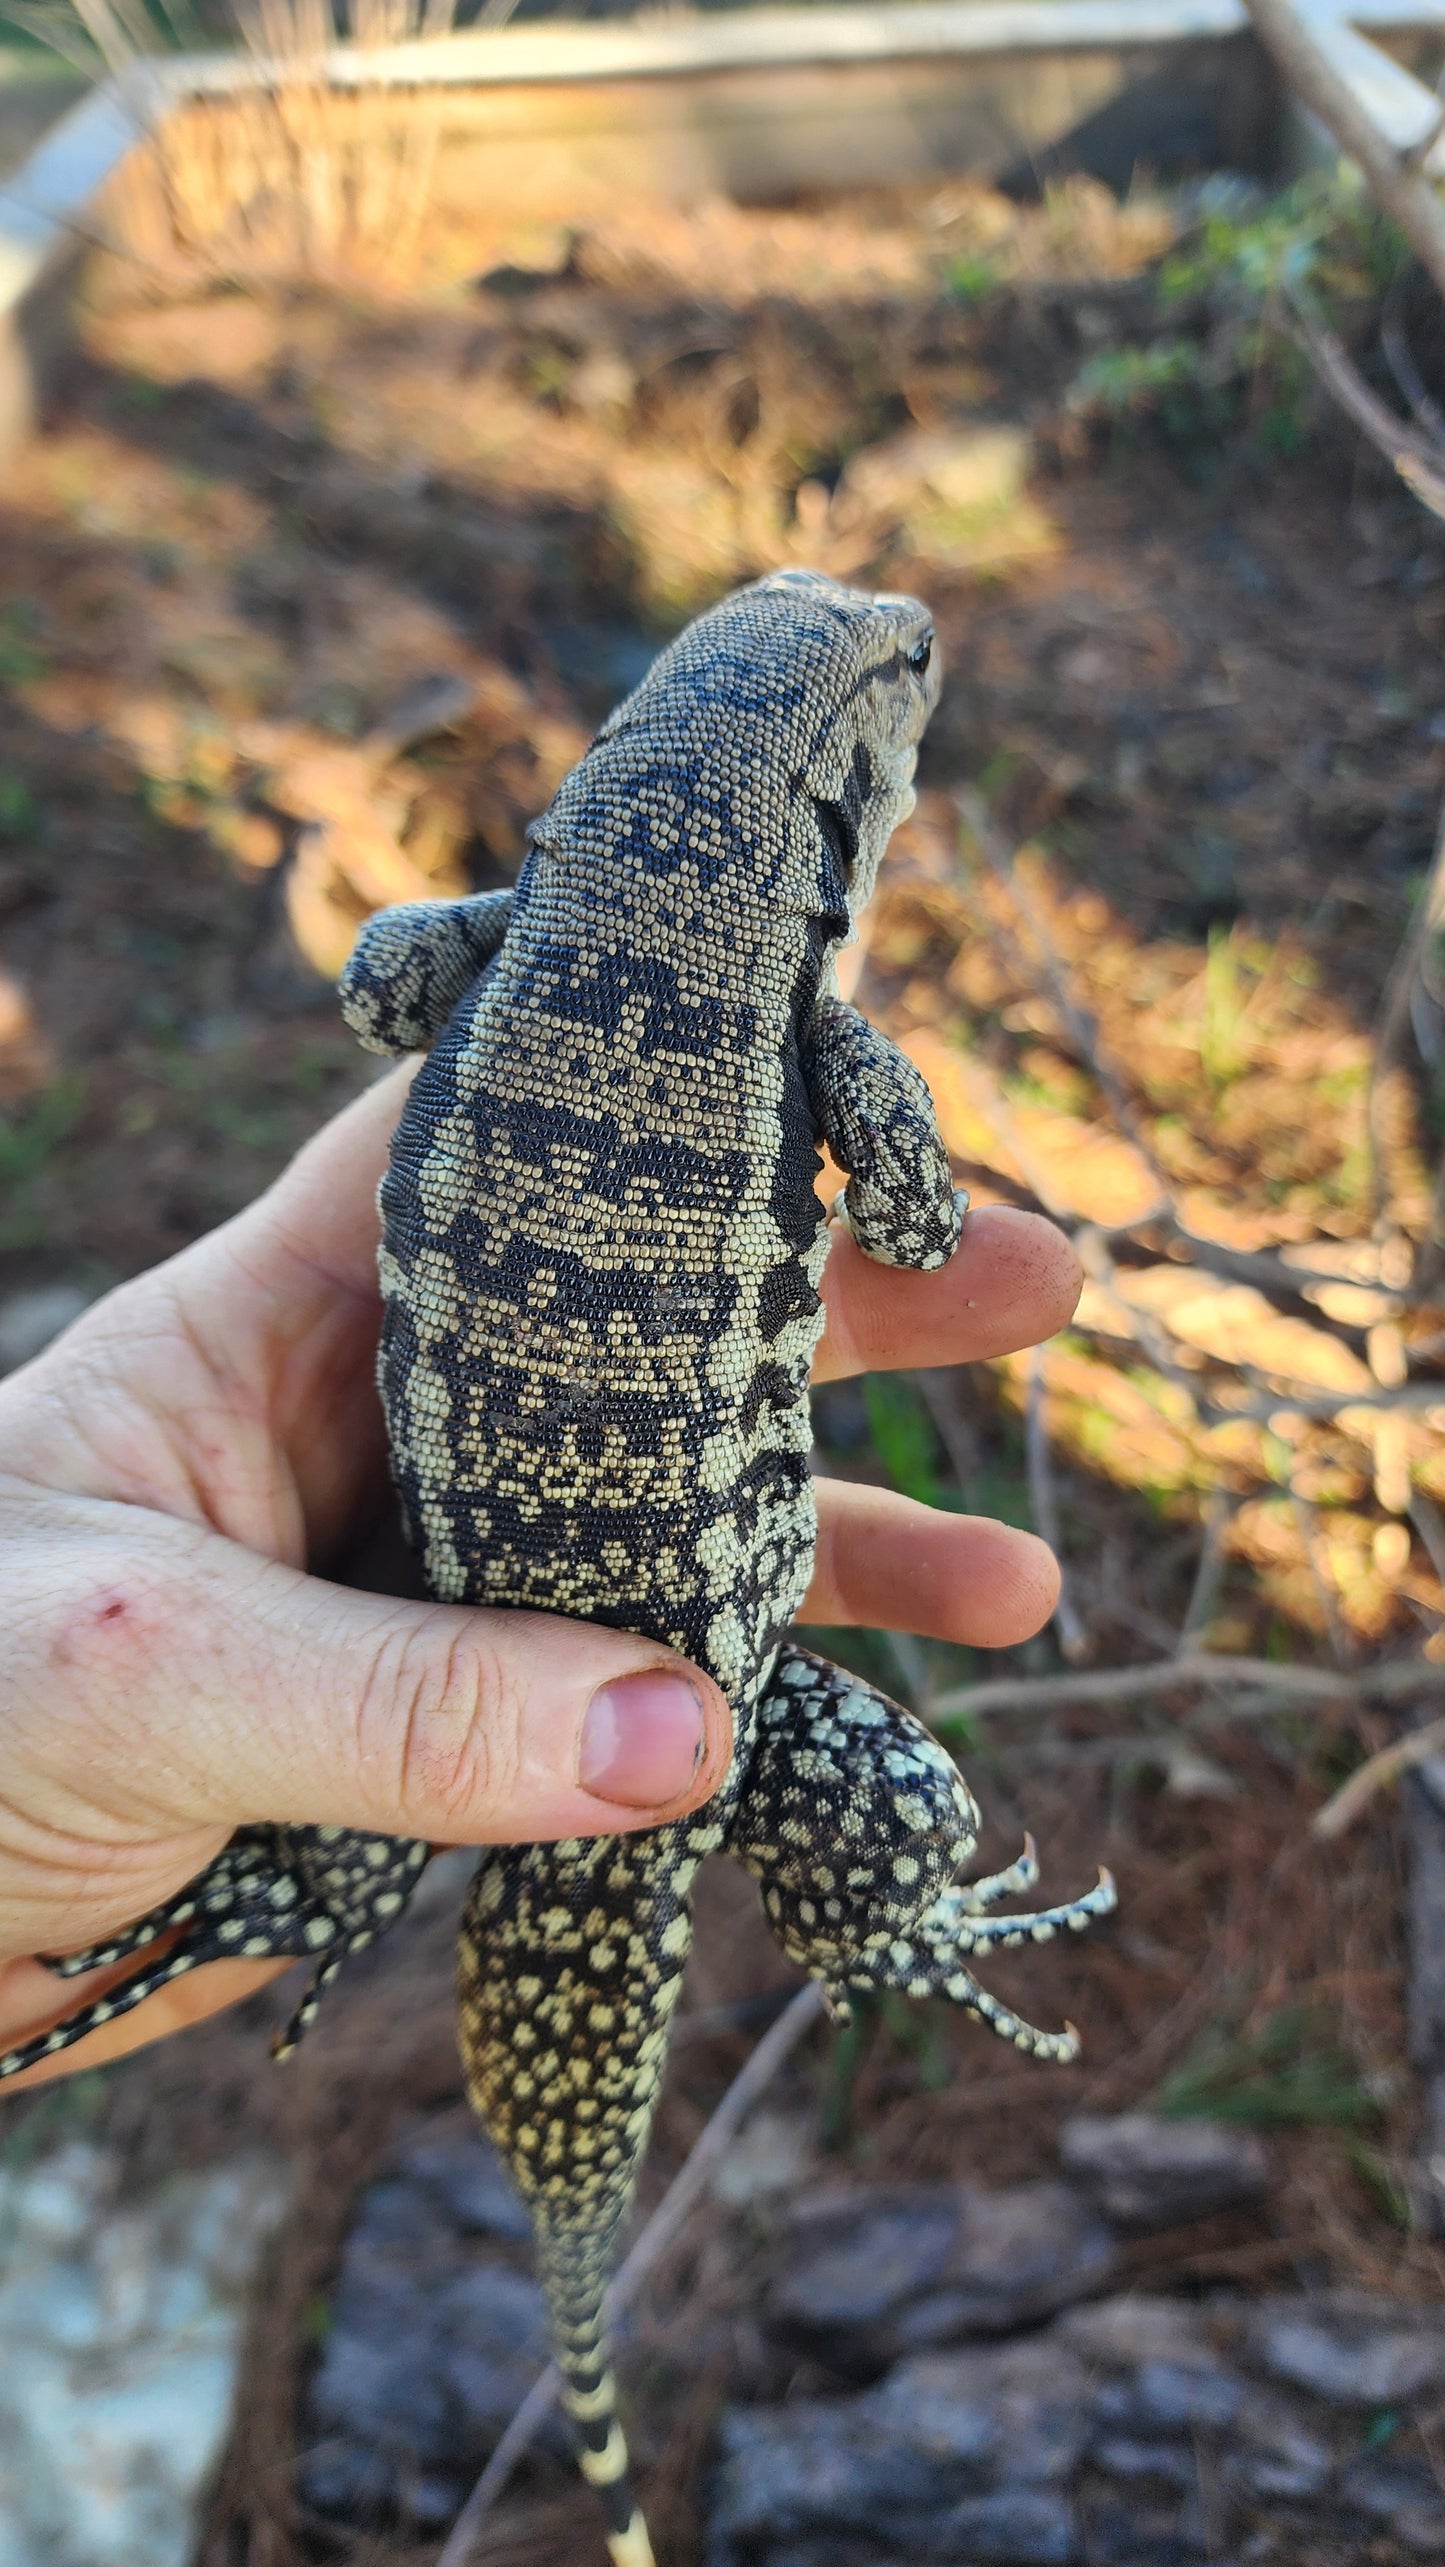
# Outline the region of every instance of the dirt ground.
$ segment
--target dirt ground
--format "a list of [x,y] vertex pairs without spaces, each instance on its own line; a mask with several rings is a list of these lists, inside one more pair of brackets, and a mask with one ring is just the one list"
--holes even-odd
[[[1445,538],[1314,406],[1259,365],[1228,415],[1103,414],[1077,387],[1101,353],[1149,345],[1154,277],[1195,218],[1183,201],[1113,202],[1080,184],[1029,210],[973,190],[775,209],[628,210],[583,235],[470,236],[454,221],[415,286],[233,284],[102,266],[67,403],[10,480],[0,511],[0,1296],[55,1279],[101,1286],[168,1253],[248,1199],[370,1071],[339,1022],[327,974],[376,900],[510,878],[529,818],[668,629],[731,581],[789,558],[921,590],[935,606],[948,674],[916,820],[899,838],[869,931],[861,999],[924,1066],[967,1181],[1104,1232],[1136,1219],[1161,1168],[1193,1231],[1245,1256],[1294,1258],[1298,1285],[1272,1297],[1208,1276],[1191,1304],[1159,1245],[1123,1247],[1040,1375],[1066,1562],[1094,1664],[1154,1658],[1178,1640],[1212,1507],[1226,1523],[1204,1638],[1217,1650],[1340,1664],[1433,1647],[1445,1624],[1440,1567],[1399,1489],[1445,1498],[1441,1440],[1424,1409],[1392,1424],[1291,1408],[1279,1381],[1371,1394],[1389,1326],[1428,1385],[1444,1321],[1419,1299],[1402,1321],[1389,1254],[1426,1238],[1434,1105],[1402,1071],[1372,1080],[1371,1026],[1427,863],[1445,777]],[[1082,2064],[1044,2073],[947,2018],[887,2013],[850,2049],[816,2035],[779,2093],[812,2120],[823,2170],[1012,2179],[1047,2168],[1066,2112],[1192,2098],[1265,2128],[1280,2172],[1268,2210],[1139,2250],[1151,2286],[1328,2279],[1438,2293],[1445,2267],[1404,2211],[1418,2105],[1406,2064],[1401,1841],[1388,1797],[1333,1849],[1306,1833],[1320,1800],[1391,1728],[1381,1715],[1270,1714],[1189,1733],[1165,1696],[1152,1710],[974,1723],[964,1755],[1001,1858],[1032,1828],[1052,1897],[1109,1861],[1121,1883],[1118,1924],[1050,1956],[1000,1959],[992,1984],[1036,2019],[1080,2024]],[[265,2138],[293,2159],[297,2206],[255,2327],[243,2410],[205,2548],[206,2567],[403,2566],[433,2553],[343,2536],[307,2519],[291,2486],[298,2394],[351,2199],[410,2116],[455,2096],[446,1898],[349,1980],[286,2077],[265,2064],[270,1995],[179,2044],[16,2108],[9,2145],[94,2126],[149,2169]],[[716,2403],[754,2378],[762,2230],[715,2213],[694,2223],[656,2286],[633,2357],[650,2382],[643,2490],[673,2559],[696,2556],[695,2485]],[[1027,1521],[1023,1364],[980,1373],[833,1391],[818,1407],[824,1464]],[[709,1878],[688,2009],[736,2005],[787,1980],[743,1883]],[[748,2046],[726,2026],[678,2047],[648,2186],[675,2168]],[[1054,1636],[985,1669],[962,1652],[832,1635],[871,1674],[922,1704],[980,1674],[1058,1668]],[[539,2475],[499,2518],[484,2561],[574,2559],[591,2533],[570,2488]],[[1131,1138],[1049,990],[1049,957],[1068,970],[1131,1102]],[[951,796],[976,785],[1017,865],[992,871]],[[1218,1417],[1189,1389],[1274,1382],[1270,1413]],[[1161,1312],[1175,1372],[1150,1369]]]

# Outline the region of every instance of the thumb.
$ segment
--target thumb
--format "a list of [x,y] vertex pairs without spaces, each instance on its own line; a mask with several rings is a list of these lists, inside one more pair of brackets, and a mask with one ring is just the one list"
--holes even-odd
[[[220,1536],[170,1519],[112,1509],[109,1575],[91,1575],[66,1650],[110,1737],[124,1736],[129,1705],[132,1759],[114,1781],[117,1815],[135,1822],[331,1824],[442,1841],[485,1843],[616,1833],[674,1818],[708,1798],[726,1773],[732,1728],[727,1702],[711,1679],[660,1645],[630,1634],[538,1613],[410,1603],[358,1593],[265,1560]],[[119,1547],[114,1517],[130,1517]]]

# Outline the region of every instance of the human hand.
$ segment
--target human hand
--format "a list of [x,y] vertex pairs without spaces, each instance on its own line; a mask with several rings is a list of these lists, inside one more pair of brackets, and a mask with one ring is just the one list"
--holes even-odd
[[[0,1699],[5,1704],[0,1795],[0,2047],[61,2021],[136,1966],[132,1959],[60,1984],[32,1955],[81,1949],[175,1895],[244,1823],[336,1824],[442,1842],[516,1841],[654,1825],[705,1800],[726,1770],[728,1707],[711,1681],[652,1642],[535,1613],[468,1610],[359,1593],[307,1571],[340,1562],[389,1508],[383,1424],[372,1378],[378,1326],[375,1192],[409,1073],[402,1068],[380,1081],[320,1134],[259,1202],[170,1262],[113,1293],[0,1390]],[[988,1647],[1021,1641],[1046,1620],[1057,1595],[1057,1568],[1042,1542],[987,1520],[936,1512],[877,1488],[820,1481],[817,1569],[800,1619],[899,1628]],[[1071,1314],[1080,1278],[1069,1242],[1034,1215],[976,1210],[950,1266],[927,1276],[879,1267],[836,1231],[823,1285],[827,1317],[815,1377],[995,1356],[1054,1332]],[[12,2085],[88,2067],[237,2000],[285,1963],[218,1961],[180,1979]],[[642,1699],[641,1742],[630,1767],[599,1770],[582,1735],[589,1704],[606,1690],[605,1732],[617,1740],[619,1706]]]

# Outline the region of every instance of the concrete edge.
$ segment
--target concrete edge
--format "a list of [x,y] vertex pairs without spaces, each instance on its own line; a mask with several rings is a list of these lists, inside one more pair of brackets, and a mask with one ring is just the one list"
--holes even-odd
[[[510,86],[629,81],[753,70],[1055,53],[1142,52],[1236,36],[1249,26],[1244,0],[908,0],[908,5],[739,9],[691,18],[478,29],[374,51],[339,47],[321,58],[324,77],[338,87]],[[135,145],[172,108],[190,97],[222,95],[269,82],[276,70],[260,58],[232,55],[154,58],[113,76],[70,109],[0,188],[0,455],[10,450],[33,418],[36,394],[31,348],[54,338],[54,318],[38,311],[50,287],[63,297],[87,236],[86,211]],[[1335,64],[1397,149],[1415,147],[1437,122],[1440,101],[1363,34],[1445,27],[1445,0],[1303,0],[1304,10]],[[1424,164],[1433,175],[1445,171],[1444,137]]]

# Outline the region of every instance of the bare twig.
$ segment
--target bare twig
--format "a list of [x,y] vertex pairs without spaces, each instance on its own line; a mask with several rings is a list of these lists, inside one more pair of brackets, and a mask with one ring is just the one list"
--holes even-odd
[[1289,1495],[1306,1562],[1325,1624],[1332,1656],[1339,1668],[1347,1667],[1350,1659],[1349,1644],[1334,1592],[1320,1559],[1321,1548],[1317,1515],[1314,1506],[1291,1484]]
[[1382,203],[1405,234],[1441,292],[1445,296],[1445,209],[1430,183],[1410,169],[1380,131],[1288,0],[1247,0],[1258,35],[1306,106],[1324,123],[1345,152],[1359,164]]
[[961,1411],[956,1391],[961,1375],[950,1368],[924,1368],[917,1370],[913,1375],[961,1491],[966,1492],[979,1471],[980,1459],[977,1434]]
[[[1311,1324],[1348,1336],[1359,1336],[1358,1328],[1339,1328],[1307,1300],[1305,1286],[1333,1279],[1327,1271],[1293,1265],[1268,1250],[1241,1250],[1191,1231],[1178,1221],[1161,1215],[1144,1215],[1130,1222],[1107,1227],[1102,1235],[1178,1250],[1183,1260],[1221,1278],[1251,1284],[1265,1293],[1299,1302],[1310,1310]],[[1332,1239],[1318,1243],[1328,1248],[1338,1245]]]
[[918,1638],[909,1631],[883,1631],[877,1635],[892,1662],[899,1700],[909,1709],[925,1719],[932,1690],[932,1681],[927,1659]]
[[1408,1512],[1441,1583],[1445,1587],[1445,1520],[1429,1496],[1419,1489],[1412,1489]]
[[1125,1300],[1105,1232],[1088,1223],[1075,1231],[1075,1245],[1085,1272],[1101,1291],[1107,1293],[1119,1314],[1122,1333],[1138,1341],[1159,1374],[1177,1385],[1200,1407],[1207,1399],[1207,1386],[1199,1375],[1187,1370],[1177,1359],[1176,1342],[1155,1313]]
[[[823,2001],[819,1985],[811,1980],[796,1992],[784,2012],[764,2035],[724,2095],[679,2172],[643,2228],[616,2275],[609,2298],[609,2313],[614,2319],[625,2309],[662,2257],[705,2190],[715,2168],[746,2117],[821,2012]],[[552,2410],[561,2386],[560,2373],[551,2365],[535,2382],[512,2419],[462,2509],[437,2560],[437,2567],[467,2567],[476,2535],[502,2488]]]
[[[1415,1292],[1422,1300],[1435,1297],[1445,1262],[1445,1153],[1442,1153],[1432,1188],[1430,1209],[1426,1231],[1416,1256],[1412,1280]],[[1428,1349],[1417,1346],[1411,1350],[1412,1361],[1437,1360],[1445,1351],[1445,1336],[1432,1340]]]
[[1384,1145],[1381,1108],[1383,1079],[1394,1065],[1410,1016],[1412,994],[1433,935],[1445,924],[1445,811],[1442,807],[1430,870],[1413,920],[1403,940],[1388,979],[1375,1025],[1366,1108],[1367,1137],[1370,1156],[1373,1211],[1378,1220],[1385,1204]]
[[973,788],[963,788],[954,797],[960,816],[1014,905],[1037,949],[1042,976],[1053,1004],[1081,1058],[1108,1103],[1121,1132],[1139,1153],[1159,1190],[1158,1212],[1173,1214],[1173,1190],[1155,1158],[1152,1142],[1119,1078],[1101,1049],[1097,1023],[1075,995],[1067,970],[1040,915],[1019,880],[1012,851],[994,827],[981,796]]
[[1026,1467],[1034,1529],[1054,1553],[1060,1572],[1059,1596],[1052,1616],[1064,1657],[1072,1664],[1081,1663],[1090,1653],[1090,1635],[1072,1604],[1069,1579],[1063,1562],[1060,1523],[1044,1399],[1045,1382],[1040,1348],[1033,1348],[1030,1360],[1026,1404]]
[[1345,1673],[1254,1658],[1202,1652],[1124,1669],[1073,1672],[1046,1677],[990,1680],[939,1694],[932,1707],[932,1725],[942,1732],[958,1722],[992,1714],[1049,1712],[1066,1707],[1146,1701],[1186,1687],[1258,1697],[1259,1709],[1309,1704],[1349,1709],[1368,1699],[1396,1702],[1445,1691],[1445,1666],[1418,1659],[1385,1662]]
[[[1247,1283],[1267,1293],[1305,1303],[1304,1285],[1320,1279],[1309,1269],[1295,1267],[1269,1251],[1237,1249],[1193,1232],[1174,1217],[1148,1216],[1120,1226],[1106,1235],[1138,1239],[1144,1233],[1154,1231],[1162,1247],[1177,1249],[1185,1261],[1224,1280]],[[1328,1324],[1311,1305],[1313,1324]]]
[[1210,1492],[1204,1510],[1203,1538],[1194,1580],[1175,1652],[1177,1659],[1194,1655],[1191,1645],[1209,1628],[1216,1612],[1225,1569],[1224,1537],[1235,1509],[1235,1501],[1227,1490],[1217,1487]]
[[1406,336],[1400,307],[1404,282],[1412,272],[1408,262],[1399,269],[1386,295],[1380,333],[1381,349],[1397,386],[1421,430],[1436,439],[1445,450],[1445,414],[1430,395],[1420,375]]
[[1369,1757],[1314,1816],[1310,1827],[1316,1836],[1330,1840],[1342,1834],[1378,1794],[1418,1764],[1425,1762],[1445,1747],[1445,1717],[1426,1724]]
[[1445,448],[1401,420],[1379,400],[1351,360],[1338,336],[1295,301],[1291,305],[1294,330],[1324,383],[1359,428],[1420,502],[1436,516],[1445,518]]
[[[1267,1423],[1283,1414],[1332,1420],[1355,1408],[1396,1414],[1445,1411],[1445,1384],[1403,1384],[1364,1390],[1317,1393],[1237,1360],[1224,1376],[1187,1369],[1178,1359],[1175,1340],[1157,1315],[1123,1298],[1106,1240],[1113,1235],[1085,1223],[1073,1233],[1085,1272],[1111,1299],[1119,1313],[1120,1332],[1137,1340],[1157,1372],[1186,1393],[1201,1421],[1209,1426],[1242,1420]],[[1226,1381],[1242,1385],[1253,1397],[1226,1399],[1210,1395]]]

